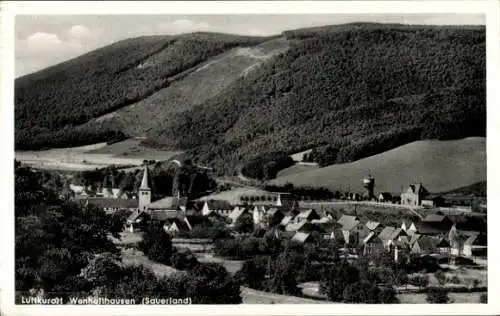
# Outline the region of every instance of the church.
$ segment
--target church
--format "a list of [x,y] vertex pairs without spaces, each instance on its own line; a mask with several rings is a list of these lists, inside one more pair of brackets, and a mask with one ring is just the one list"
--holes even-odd
[[129,232],[133,232],[148,220],[156,220],[164,223],[166,231],[174,231],[182,229],[191,230],[195,225],[202,224],[208,221],[208,217],[202,216],[201,209],[204,206],[198,202],[189,201],[186,197],[181,197],[179,193],[177,196],[168,196],[152,202],[152,191],[149,182],[149,176],[147,167],[146,166],[138,193],[138,202],[137,207],[127,220],[125,230]]

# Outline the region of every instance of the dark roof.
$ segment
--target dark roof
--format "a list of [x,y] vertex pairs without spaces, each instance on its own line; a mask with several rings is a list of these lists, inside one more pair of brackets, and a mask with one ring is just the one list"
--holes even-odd
[[391,238],[396,231],[396,228],[391,226],[387,226],[379,233],[378,238],[384,241],[392,240],[391,239]]
[[437,214],[429,214],[422,220],[425,222],[441,222],[449,219],[446,216]]
[[134,208],[138,208],[138,200],[136,199],[127,199],[107,198],[93,197],[89,197],[84,200],[88,201],[89,205],[93,205],[105,208],[122,208],[127,209]]
[[447,227],[447,225],[441,225],[440,223],[436,222],[419,222],[415,224],[415,225],[419,234],[428,235],[433,235],[444,234],[448,232],[449,232],[450,227]]
[[385,199],[392,199],[392,194],[388,192],[381,192],[380,195],[383,195],[381,196]]
[[170,226],[175,223],[178,229],[180,230],[189,231],[189,227],[186,222],[182,219],[178,218],[170,218],[172,219],[168,219],[166,222],[167,225]]
[[212,223],[209,218],[205,217],[207,216],[195,215],[186,215],[186,218],[189,223],[193,229],[196,226],[202,226],[200,225],[210,226]]
[[430,236],[421,236],[416,242],[419,246],[422,251],[436,251],[437,248],[444,247],[448,247],[450,246],[448,242],[443,238],[441,238]]
[[135,211],[127,218],[127,222],[132,222],[136,221],[139,217],[139,216],[143,216],[146,214],[142,211]]
[[177,218],[181,217],[181,216],[180,212],[173,210],[159,210],[155,211],[150,211],[151,219],[161,221],[166,221],[169,219]]
[[465,242],[464,243],[465,245],[478,246],[486,246],[487,244],[487,239],[486,234],[481,234],[477,233],[479,234],[474,234],[467,238]]

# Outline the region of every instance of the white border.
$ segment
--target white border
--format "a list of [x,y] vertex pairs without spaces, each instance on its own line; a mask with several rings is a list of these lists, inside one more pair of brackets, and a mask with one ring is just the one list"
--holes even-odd
[[500,306],[494,299],[500,297],[498,282],[493,281],[500,280],[499,273],[498,245],[493,242],[494,231],[495,227],[492,223],[498,223],[498,215],[494,206],[500,205],[500,194],[495,194],[497,189],[494,181],[490,181],[488,187],[489,221],[489,265],[488,278],[490,304],[414,305],[348,305],[338,304],[316,305],[251,305],[219,306],[215,305],[171,306],[124,306],[120,307],[108,306],[25,306],[13,305],[13,292],[4,290],[14,288],[14,251],[13,162],[14,158],[13,143],[13,129],[14,27],[14,15],[19,14],[182,14],[276,14],[357,13],[362,14],[397,13],[482,13],[486,14],[487,28],[487,48],[488,136],[487,141],[488,179],[500,178],[500,174],[496,162],[500,161],[496,146],[499,127],[499,112],[495,105],[498,101],[499,73],[499,1],[356,1],[352,2],[314,1],[278,1],[266,2],[262,1],[172,2],[116,2],[98,1],[76,2],[1,2],[1,17],[1,103],[2,133],[0,138],[5,152],[0,157],[4,176],[0,184],[0,199],[2,216],[0,222],[2,248],[1,265],[1,293],[0,310],[7,315],[39,315],[70,314],[74,315],[87,314],[99,315],[103,314],[126,315],[144,314],[151,315],[177,314],[182,315],[273,315],[280,314],[321,315],[342,314],[349,315],[370,314],[375,315],[398,314],[407,315],[428,314],[451,315],[496,314],[500,313]]

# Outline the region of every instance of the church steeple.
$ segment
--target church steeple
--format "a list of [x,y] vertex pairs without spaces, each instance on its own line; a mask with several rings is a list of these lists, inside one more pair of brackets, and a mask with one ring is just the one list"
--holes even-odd
[[140,190],[150,190],[148,178],[148,169],[146,166],[145,168],[142,180],[141,185],[139,189]]
[[145,168],[142,180],[141,185],[139,188],[139,209],[142,210],[146,210],[146,206],[151,203],[151,190],[149,186],[148,175],[148,170],[146,166]]

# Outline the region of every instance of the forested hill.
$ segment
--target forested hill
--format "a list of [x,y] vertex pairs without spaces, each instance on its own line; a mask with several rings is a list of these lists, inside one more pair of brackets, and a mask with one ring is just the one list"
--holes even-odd
[[16,149],[38,149],[44,147],[61,147],[97,142],[123,136],[120,131],[112,127],[106,129],[94,130],[78,127],[81,124],[141,100],[170,84],[171,78],[235,46],[245,46],[257,44],[269,38],[250,37],[213,33],[194,33],[176,36],[149,36],[129,39],[121,41],[29,75],[18,78],[15,82],[15,107]]
[[451,139],[472,136],[486,136],[485,61],[485,28],[421,27],[368,24],[355,24],[346,26],[319,28],[285,32],[286,38],[294,41],[286,52],[234,84],[230,89],[192,110],[177,115],[168,126],[163,126],[150,135],[150,143],[178,148],[193,148],[192,153],[205,163],[230,170],[240,163],[274,151],[297,152],[307,148],[322,147],[327,149],[329,163],[348,162],[379,153],[416,140],[425,139]]
[[[274,55],[208,99],[170,114],[167,121],[159,109],[156,121],[149,122],[148,146],[185,149],[201,163],[215,167],[222,172],[233,172],[236,167],[253,160],[263,160],[260,156],[271,157],[273,152],[293,153],[316,147],[315,155],[328,164],[351,161],[376,154],[419,139],[450,139],[486,135],[485,59],[485,27],[412,26],[355,23],[283,32],[281,39],[289,44],[286,50]],[[201,60],[200,53],[206,60],[229,47],[262,44],[273,39],[231,37],[206,48],[199,42],[190,46],[182,46],[188,54],[177,54],[172,64],[185,65],[153,68],[153,74],[163,71],[158,77],[134,71],[136,63],[129,61],[115,67],[111,77],[96,70],[85,92],[76,92],[78,85],[65,86],[68,80],[88,80],[64,70],[57,76],[16,85],[16,141],[18,148],[38,145],[41,127],[59,134],[67,124],[77,124],[137,100],[165,84],[164,78]],[[143,55],[180,44],[169,39],[150,38],[151,45],[138,45]],[[143,78],[140,92],[127,81],[113,80],[119,74],[130,74],[123,78]],[[103,57],[94,52],[90,61],[103,63]],[[72,115],[62,114],[64,106],[72,110]],[[270,160],[267,169],[281,164]],[[78,136],[90,130],[79,127]],[[51,102],[44,102],[40,95],[50,97]],[[37,104],[52,104],[36,110]],[[102,80],[111,82],[102,87]],[[55,146],[48,141],[44,146]],[[192,73],[192,82],[198,73]]]

